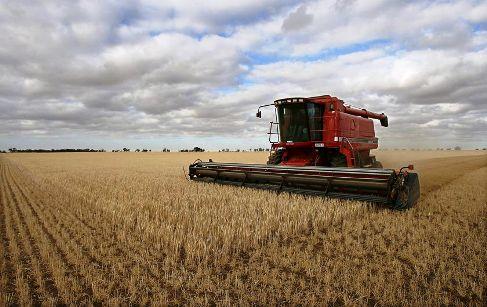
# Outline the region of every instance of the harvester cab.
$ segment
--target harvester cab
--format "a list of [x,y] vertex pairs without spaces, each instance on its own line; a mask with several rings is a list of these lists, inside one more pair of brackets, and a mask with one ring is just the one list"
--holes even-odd
[[312,97],[296,97],[275,100],[273,104],[262,105],[258,109],[256,115],[259,119],[263,116],[260,108],[274,106],[274,121],[270,121],[270,127],[268,132],[271,149],[267,164],[251,164],[207,162],[197,161],[189,166],[189,179],[202,181],[297,193],[360,200],[386,204],[395,209],[404,209],[412,207],[419,199],[419,182],[417,173],[411,173],[412,165],[399,170],[383,169],[381,164],[370,154],[370,150],[378,148],[378,140],[375,135],[373,119],[379,120],[382,126],[388,127],[388,119],[386,115],[345,105],[341,99],[327,95]]
[[379,119],[382,126],[388,127],[388,119],[386,115],[371,112],[364,109],[359,109],[344,105],[343,101],[335,97],[326,95],[314,97],[304,98],[299,97],[280,99],[271,104],[260,106],[256,116],[261,117],[261,108],[269,106],[275,106],[275,119],[270,123],[269,138],[271,144],[271,154],[267,163],[274,165],[307,166],[352,167],[362,168],[367,167],[382,168],[381,162],[375,161],[375,157],[370,155],[370,150],[378,148],[378,140],[375,136],[374,125],[371,119]]

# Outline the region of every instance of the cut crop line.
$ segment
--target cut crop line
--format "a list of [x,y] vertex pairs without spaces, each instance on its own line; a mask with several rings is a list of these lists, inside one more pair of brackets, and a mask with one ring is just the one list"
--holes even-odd
[[[66,232],[67,237],[72,239],[83,254],[91,263],[96,265],[98,270],[104,273],[99,275],[109,277],[110,268],[118,265],[123,262],[127,263],[127,261],[137,265],[142,274],[148,275],[144,277],[147,281],[147,285],[155,285],[160,286],[162,277],[157,274],[158,270],[149,266],[141,265],[137,256],[140,252],[140,247],[132,247],[130,243],[125,241],[123,245],[116,239],[117,236],[112,227],[100,227],[107,225],[106,221],[102,220],[98,222],[99,228],[95,231],[85,230],[86,233],[71,230],[72,228],[76,229],[76,227],[67,227],[71,223],[76,224],[79,218],[72,212],[60,204],[55,209],[50,207],[57,202],[55,200],[55,195],[52,195],[50,204],[44,204],[42,200],[38,199],[36,203],[43,204],[42,209],[47,209],[57,225]],[[99,252],[91,247],[105,245],[108,243],[112,244],[112,248],[104,251],[111,253],[108,255]],[[31,195],[38,195],[38,193],[28,193]],[[97,222],[94,218],[91,222],[95,223]],[[87,225],[84,222],[80,225]],[[24,194],[24,197],[28,198],[28,196]],[[158,263],[155,259],[153,263]],[[153,289],[156,291],[161,289]],[[30,203],[35,203],[31,200]],[[85,264],[90,266],[90,263]]]
[[10,185],[9,186],[9,192],[12,200],[10,209],[12,213],[14,221],[17,226],[17,230],[20,237],[19,242],[21,250],[21,257],[20,259],[27,272],[26,275],[31,291],[31,297],[34,304],[40,304],[40,298],[45,297],[44,280],[41,271],[41,267],[38,259],[34,256],[33,249],[33,239],[28,229],[26,219],[23,215],[20,207],[24,206],[18,199]]
[[[123,244],[117,239],[117,231],[104,218],[97,215],[90,220],[92,224],[97,224],[98,228],[92,228],[96,231],[87,231],[86,235],[70,231],[68,227],[64,227],[70,235],[72,236],[83,251],[88,253],[87,256],[100,267],[110,267],[117,266],[121,260],[131,262],[137,265],[141,271],[140,273],[148,276],[143,277],[148,281],[147,285],[156,285],[161,286],[163,281],[161,268],[140,263],[140,256],[141,248],[143,248],[137,240],[133,241],[124,241]],[[75,222],[81,219],[64,206],[58,206],[55,212],[60,213],[58,223],[65,226],[66,220],[68,223],[74,219]],[[108,255],[99,253],[91,247],[105,245],[111,243],[111,248],[105,251],[111,253]],[[161,254],[149,253],[153,263],[159,263],[161,260]],[[92,207],[88,204],[82,208],[87,208]],[[82,225],[88,225],[83,220]],[[51,200],[55,199],[53,194]],[[97,210],[92,208],[90,210]],[[166,284],[164,287],[168,287]],[[37,193],[32,194],[37,195]]]
[[[32,203],[21,192],[21,195],[26,199],[26,207],[28,207],[32,216],[33,221],[40,226],[41,230],[39,234],[40,239],[48,242],[44,242],[44,246],[48,246],[54,250],[54,251],[50,253],[46,250],[46,255],[50,261],[52,272],[54,278],[58,289],[61,289],[63,300],[66,302],[72,301],[74,294],[73,289],[78,289],[82,288],[82,292],[90,298],[92,295],[91,288],[85,283],[84,285],[80,285],[84,280],[75,268],[75,265],[68,260],[69,254],[63,250],[62,246],[66,243],[59,239],[55,231],[56,227],[52,225],[47,224],[50,220],[49,215],[46,216],[41,213],[41,214],[35,210]],[[11,175],[7,165],[7,173],[18,189],[19,185]]]
[[0,227],[1,253],[2,260],[1,273],[2,277],[0,287],[0,304],[11,304],[15,303],[14,293],[15,295],[15,274],[13,268],[13,264],[9,250],[9,246],[10,244],[7,235],[6,209],[7,203],[6,190],[4,182],[5,180],[4,167],[5,160],[0,159],[0,191],[1,195],[0,202]]
[[15,215],[14,210],[10,207],[16,205],[15,200],[12,200],[11,196],[11,192],[6,175],[6,169],[4,166],[2,173],[3,190],[5,191],[6,199],[5,213],[6,235],[8,238],[11,260],[11,264],[13,265],[15,273],[15,292],[17,293],[16,298],[21,305],[28,305],[32,304],[31,296],[33,291],[33,287],[26,278],[27,272],[26,266],[28,265],[25,254],[23,252],[21,247],[18,228],[15,223],[13,215]]
[[[98,270],[102,270],[104,273],[99,275],[108,277],[110,268],[119,265],[121,260],[126,263],[128,261],[137,265],[147,282],[147,286],[152,285],[156,287],[153,291],[160,290],[161,286],[167,288],[167,285],[162,285],[163,281],[162,275],[164,272],[159,267],[141,264],[138,256],[140,253],[140,246],[132,246],[131,242],[126,242],[122,245],[116,238],[117,234],[111,226],[106,224],[106,219],[89,213],[82,216],[93,216],[88,221],[99,226],[95,228],[84,221],[73,212],[70,207],[64,206],[56,200],[58,194],[53,195],[49,193],[50,202],[46,204],[40,195],[44,194],[38,188],[34,194],[27,190],[29,185],[24,184],[21,186],[16,181],[19,177],[13,176],[15,182],[23,197],[28,200],[28,203],[35,206],[42,205],[43,211],[46,211],[47,215],[54,219],[54,224],[60,226],[60,228],[66,232],[66,240],[74,241],[81,252],[92,263],[96,264]],[[116,245],[107,251],[112,254],[106,255],[99,253],[91,247],[95,246],[106,245],[108,241]],[[153,259],[152,263],[156,264],[160,262],[160,255],[151,253]],[[82,206],[82,208],[90,208],[89,204]],[[17,171],[21,172],[17,165],[15,165]],[[35,202],[30,196],[36,198]],[[78,199],[76,203],[80,201],[86,201]],[[97,217],[101,221],[96,221]],[[74,225],[80,226],[80,229]],[[73,197],[70,193],[68,196]]]
[[[41,202],[42,208],[31,198],[30,193],[25,186],[21,186],[14,178],[13,180],[16,188],[32,209],[32,213],[42,209],[49,211],[48,215],[53,219],[53,223],[57,225],[62,234],[68,242],[75,242],[72,245],[79,247],[82,255],[87,258],[87,262],[91,262],[95,264],[99,267],[103,267],[103,263],[101,262],[88,252],[88,248],[82,243],[82,238],[90,237],[91,232],[83,233],[77,233],[71,229],[80,230],[73,224],[77,224],[78,220],[72,215],[68,215],[64,210],[59,210],[64,206],[59,206],[56,211],[52,210],[51,206],[45,203]],[[57,216],[61,214],[64,216]],[[35,205],[36,209],[33,209]]]
[[[54,283],[54,279],[51,272],[48,270],[48,266],[44,258],[42,257],[39,246],[38,246],[40,242],[35,239],[33,234],[39,231],[36,226],[39,226],[32,217],[32,216],[25,212],[25,206],[21,203],[17,203],[17,206],[15,206],[21,227],[21,234],[23,238],[24,248],[29,255],[35,273],[35,277],[38,287],[38,294],[46,301],[53,302],[58,295],[58,291]],[[10,176],[5,176],[5,178],[13,178]]]

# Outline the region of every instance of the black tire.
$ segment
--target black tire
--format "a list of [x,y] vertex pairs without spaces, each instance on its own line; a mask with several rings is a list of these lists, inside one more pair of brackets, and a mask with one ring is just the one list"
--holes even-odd
[[275,151],[270,154],[267,163],[269,165],[279,165],[282,160],[282,151]]
[[347,161],[345,155],[341,154],[337,154],[332,157],[330,161],[330,165],[333,167],[347,167]]
[[392,203],[392,208],[396,210],[405,210],[410,208],[414,206],[417,202],[419,198],[420,194],[419,178],[417,173],[409,173],[405,181],[404,185],[398,193],[397,197],[393,204]]

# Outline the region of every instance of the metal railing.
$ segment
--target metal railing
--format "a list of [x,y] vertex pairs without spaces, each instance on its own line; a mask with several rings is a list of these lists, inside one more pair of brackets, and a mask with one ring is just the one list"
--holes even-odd
[[[280,123],[271,121],[270,123],[269,132],[267,133],[269,136],[269,142],[272,144],[279,143],[280,139],[279,130],[279,124]],[[277,141],[273,141],[271,138],[272,138],[272,135],[277,135]],[[274,124],[276,127],[275,131],[273,131]]]

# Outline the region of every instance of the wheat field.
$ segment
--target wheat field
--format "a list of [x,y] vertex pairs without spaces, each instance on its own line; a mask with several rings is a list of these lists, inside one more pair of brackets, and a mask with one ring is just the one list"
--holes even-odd
[[279,304],[380,305],[485,305],[487,293],[486,256],[487,236],[487,156],[480,151],[378,151],[377,156],[386,167],[396,168],[413,162],[420,175],[421,199],[417,206],[405,212],[397,212],[367,203],[275,193],[251,189],[191,182],[185,178],[188,164],[199,158],[205,160],[265,163],[267,153],[94,153],[0,154],[0,305],[21,304],[117,304],[262,305]]

